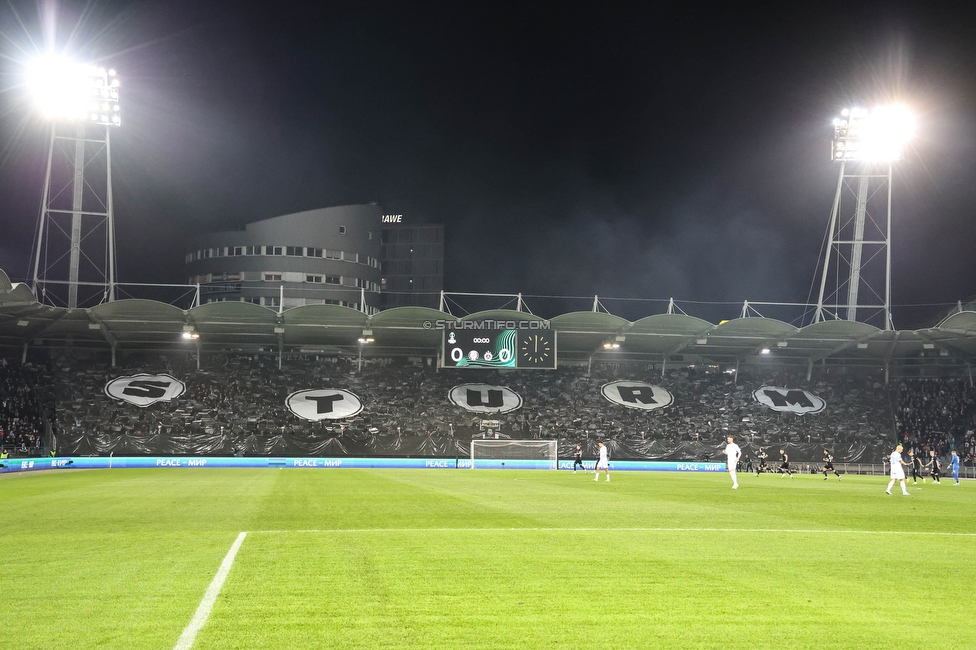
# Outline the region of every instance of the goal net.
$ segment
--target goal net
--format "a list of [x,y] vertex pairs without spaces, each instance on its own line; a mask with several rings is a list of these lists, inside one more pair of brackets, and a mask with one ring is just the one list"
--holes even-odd
[[471,468],[480,468],[557,469],[558,465],[557,448],[557,440],[480,440],[476,439],[471,441]]

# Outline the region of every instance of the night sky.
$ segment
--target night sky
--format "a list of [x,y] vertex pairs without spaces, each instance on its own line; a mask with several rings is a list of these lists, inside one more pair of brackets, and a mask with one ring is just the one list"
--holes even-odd
[[[57,48],[120,70],[124,127],[112,133],[120,279],[147,282],[183,282],[183,239],[192,232],[239,227],[250,221],[319,207],[374,201],[411,222],[444,223],[447,290],[717,301],[807,301],[839,173],[829,158],[832,120],[843,106],[899,101],[915,109],[920,124],[910,152],[895,170],[892,297],[895,304],[950,303],[976,295],[976,223],[976,19],[936,4],[785,3],[754,10],[710,3],[536,3],[225,3],[150,0],[143,2],[37,4],[17,1],[0,9],[0,83],[0,265],[13,279],[25,279],[44,177],[46,126],[30,113],[22,86],[25,56],[45,48],[40,8],[57,6]],[[896,308],[898,328],[931,325],[948,307]],[[661,308],[609,302],[610,309],[632,318]]]

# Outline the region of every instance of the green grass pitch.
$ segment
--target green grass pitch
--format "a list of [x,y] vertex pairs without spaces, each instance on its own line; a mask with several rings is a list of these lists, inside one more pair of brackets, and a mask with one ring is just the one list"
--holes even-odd
[[614,473],[609,483],[566,471],[135,469],[8,474],[0,477],[0,646],[12,648],[174,648],[238,533],[247,532],[225,584],[193,648],[892,648],[934,644],[941,648],[972,648],[976,642],[976,619],[972,608],[976,566],[976,483],[925,485],[905,496],[884,494],[887,478],[815,476],[740,475],[741,488],[733,492],[726,474]]

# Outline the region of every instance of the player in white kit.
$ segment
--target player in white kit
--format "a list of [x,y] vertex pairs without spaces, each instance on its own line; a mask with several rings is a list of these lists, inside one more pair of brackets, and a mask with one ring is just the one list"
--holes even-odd
[[610,479],[608,457],[608,449],[601,440],[598,444],[599,457],[595,469],[595,481],[599,481],[599,473],[600,469],[604,469],[606,474],[606,480],[609,481]]
[[896,448],[890,455],[890,481],[886,490],[886,494],[891,494],[891,490],[896,480],[900,481],[901,488],[904,495],[909,496],[907,489],[904,467],[909,466],[902,458],[903,446],[899,444]]
[[732,489],[737,489],[738,487],[736,472],[737,463],[742,454],[740,447],[733,442],[733,437],[729,436],[727,439],[727,445],[724,451],[727,458],[727,470],[732,478],[733,484]]

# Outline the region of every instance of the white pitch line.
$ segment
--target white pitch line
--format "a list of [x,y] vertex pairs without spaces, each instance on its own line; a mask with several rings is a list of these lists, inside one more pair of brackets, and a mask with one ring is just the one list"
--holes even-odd
[[332,534],[355,533],[403,533],[470,532],[645,532],[699,532],[744,533],[813,534],[889,535],[908,536],[976,537],[976,533],[941,532],[937,531],[878,531],[827,529],[761,529],[739,528],[694,528],[642,527],[604,528],[586,527],[580,528],[536,527],[483,527],[481,528],[382,528],[360,529],[326,529],[266,530],[250,531],[254,534]]
[[216,600],[229,573],[237,553],[248,533],[241,531],[224,558],[214,578],[208,587],[192,619],[183,631],[173,650],[188,650],[193,646],[196,636],[205,624],[212,610]]

